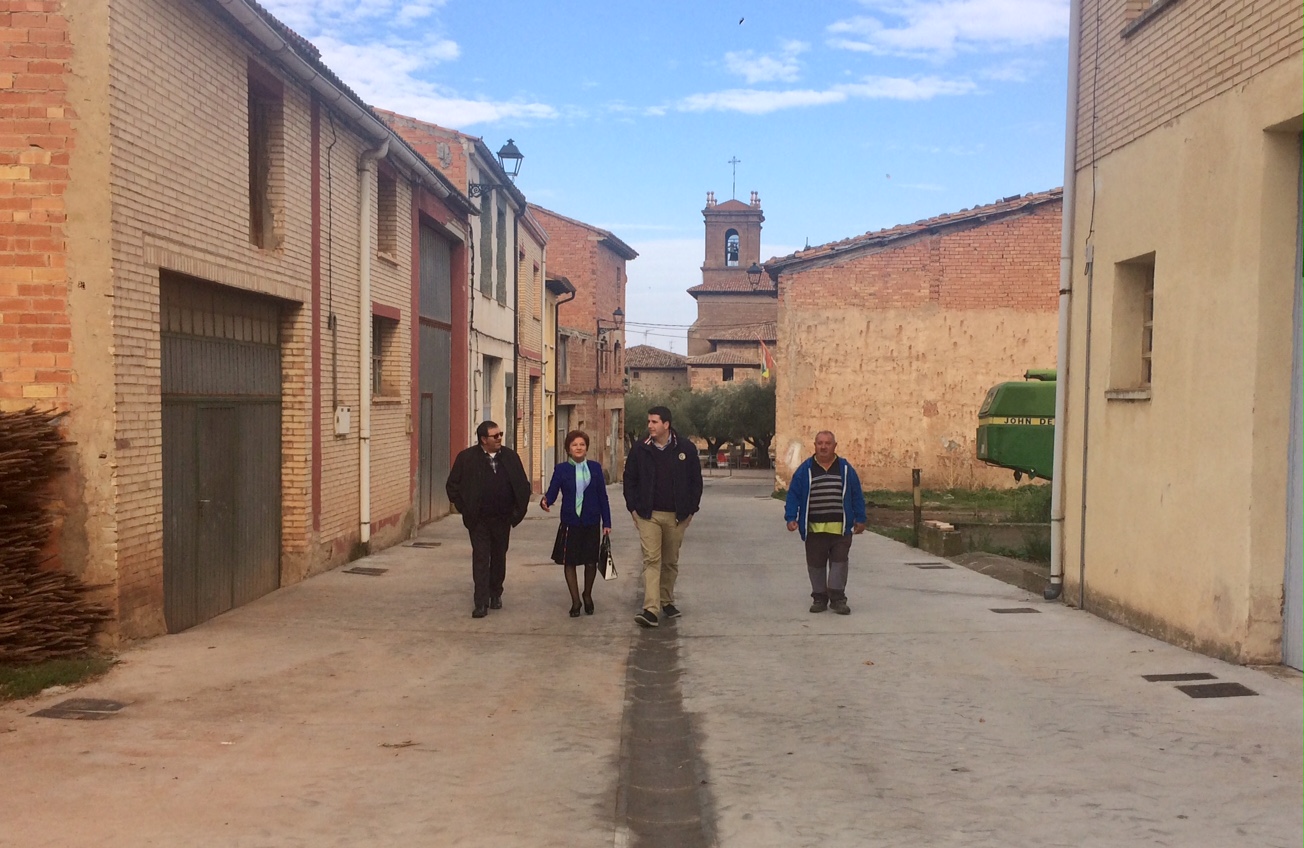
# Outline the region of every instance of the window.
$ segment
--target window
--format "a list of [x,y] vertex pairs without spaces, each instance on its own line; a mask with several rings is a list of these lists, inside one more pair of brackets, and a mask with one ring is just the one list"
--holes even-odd
[[734,368],[731,366],[726,366],[722,368],[722,381],[728,382],[734,380]]
[[641,375],[639,371],[636,370],[632,372],[632,378],[635,379],[640,379]]
[[515,375],[508,372],[505,376],[505,407],[503,428],[505,436],[503,444],[514,449],[516,445],[516,398]]
[[372,382],[371,393],[373,397],[397,397],[400,393],[398,374],[398,354],[397,345],[399,322],[394,319],[379,315],[372,315],[372,326],[371,354],[372,362]]
[[556,377],[559,384],[569,382],[568,355],[569,337],[564,335],[559,337],[557,349],[557,370]]
[[1148,396],[1153,377],[1152,358],[1154,339],[1155,254],[1151,253],[1115,264],[1112,313],[1110,372],[1108,396],[1118,399],[1143,399]]
[[735,267],[739,265],[740,243],[738,231],[731,229],[726,232],[725,249],[725,264],[729,267]]
[[506,209],[503,204],[499,204],[497,214],[497,243],[496,266],[496,282],[495,293],[498,303],[505,305],[507,301],[507,256],[508,252],[507,239],[507,224]]
[[491,258],[493,245],[492,208],[493,192],[489,191],[481,197],[480,220],[480,243],[478,260],[480,267],[480,275],[479,288],[481,293],[487,296],[493,296],[493,283]]
[[398,249],[397,241],[398,217],[397,181],[394,175],[382,167],[377,174],[377,251],[392,259],[396,257]]
[[278,79],[269,72],[251,63],[248,72],[248,140],[250,241],[259,248],[272,249],[279,247],[277,220],[283,198],[283,89]]
[[511,422],[502,421],[494,417],[494,392],[499,383],[499,376],[502,360],[498,358],[485,356],[482,362],[481,389],[481,420],[495,420],[500,424],[505,432],[511,428]]

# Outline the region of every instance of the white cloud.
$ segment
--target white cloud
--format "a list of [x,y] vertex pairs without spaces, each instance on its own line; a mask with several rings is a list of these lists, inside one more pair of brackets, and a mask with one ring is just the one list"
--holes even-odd
[[799,41],[784,41],[779,52],[776,56],[758,55],[752,50],[725,53],[725,66],[732,73],[743,77],[750,86],[760,82],[793,82],[798,79],[800,72],[800,64],[797,58],[801,53],[809,49],[809,45]]
[[506,119],[550,119],[558,116],[558,111],[547,104],[520,100],[498,101],[467,98],[420,77],[420,71],[440,62],[453,60],[458,56],[457,45],[450,41],[436,41],[427,45],[413,46],[387,43],[351,44],[329,37],[322,37],[317,42],[324,62],[367,102],[379,107],[458,129]]
[[1043,62],[1024,59],[1015,59],[1001,64],[989,67],[980,72],[981,77],[999,82],[1024,82],[1037,76],[1044,66]]
[[[264,0],[266,7],[282,21],[311,40],[321,52],[323,61],[368,104],[459,129],[509,119],[554,119],[560,112],[550,105],[525,99],[497,100],[465,96],[453,89],[429,80],[429,71],[439,65],[456,61],[462,54],[456,41],[437,36],[438,24],[432,20],[446,0]],[[414,25],[431,32],[430,37],[416,39],[411,36]]]
[[836,48],[885,55],[946,58],[960,51],[988,51],[1035,45],[1067,38],[1069,0],[862,0],[874,14],[849,18],[829,25],[830,45]]
[[771,91],[748,89],[735,89],[717,92],[690,95],[679,102],[676,107],[679,111],[692,112],[721,111],[733,111],[756,115],[765,114],[783,109],[841,102],[847,98],[845,93],[831,90],[823,91],[805,90]]
[[756,115],[766,114],[784,109],[841,103],[851,99],[885,99],[914,101],[972,93],[977,87],[973,82],[965,79],[950,80],[932,76],[919,78],[865,77],[860,82],[835,85],[823,90],[800,90],[772,91],[752,89],[738,89],[690,95],[673,106],[676,110],[684,112],[730,111]]

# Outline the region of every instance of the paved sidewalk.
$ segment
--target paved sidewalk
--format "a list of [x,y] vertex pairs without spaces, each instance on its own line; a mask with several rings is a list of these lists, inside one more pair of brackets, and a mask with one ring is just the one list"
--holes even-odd
[[[685,616],[655,633],[679,667],[674,679],[697,755],[705,836],[721,846],[1299,846],[1301,842],[1301,686],[1299,677],[1241,668],[1177,649],[962,568],[920,569],[942,561],[880,537],[859,536],[852,553],[851,616],[811,615],[799,539],[785,531],[767,479],[708,479],[704,508],[685,541],[679,598]],[[62,721],[29,717],[68,693],[0,707],[0,846],[634,846],[655,844],[628,827],[631,735],[628,661],[651,637],[631,622],[639,601],[637,541],[627,518],[617,515],[615,553],[623,576],[596,590],[597,615],[572,620],[560,568],[546,561],[556,520],[536,510],[513,536],[504,606],[481,622],[470,618],[469,544],[457,519],[441,521],[422,535],[439,548],[393,548],[357,564],[389,570],[376,578],[332,571],[202,625],[131,649],[111,674],[74,694],[127,701],[121,713],[106,721]],[[1194,701],[1168,683],[1147,683],[1141,674],[1204,672],[1251,687],[1258,696]],[[996,614],[991,609],[1021,607],[1036,614]]]

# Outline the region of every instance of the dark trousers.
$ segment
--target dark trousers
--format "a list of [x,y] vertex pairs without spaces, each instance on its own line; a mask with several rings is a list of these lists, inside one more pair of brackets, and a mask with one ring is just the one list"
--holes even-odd
[[805,549],[809,575],[812,588],[812,598],[817,601],[846,600],[845,588],[848,580],[849,562],[849,553],[852,543],[853,536],[822,533],[808,533],[805,543]]
[[480,518],[469,531],[472,548],[472,566],[474,586],[474,606],[487,607],[491,598],[500,597],[503,592],[510,533],[512,528],[510,516],[490,516]]

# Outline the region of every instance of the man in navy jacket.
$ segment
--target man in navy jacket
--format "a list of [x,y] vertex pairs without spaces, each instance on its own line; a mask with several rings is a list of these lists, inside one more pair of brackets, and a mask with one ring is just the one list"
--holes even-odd
[[685,531],[699,508],[703,489],[700,463],[696,447],[672,429],[670,409],[658,405],[648,411],[648,438],[635,444],[628,454],[624,471],[624,497],[639,534],[643,554],[644,606],[634,619],[642,627],[657,627],[662,617],[669,619],[678,617],[680,612],[674,603],[674,588],[678,570],[678,555]]
[[845,592],[849,568],[849,554],[853,536],[864,532],[867,520],[864,497],[859,478],[854,468],[836,453],[836,439],[831,431],[821,431],[815,437],[815,453],[802,464],[793,475],[786,497],[785,516],[788,531],[799,531],[804,542],[813,601],[809,612],[818,613],[830,608],[837,614],[850,614]]

